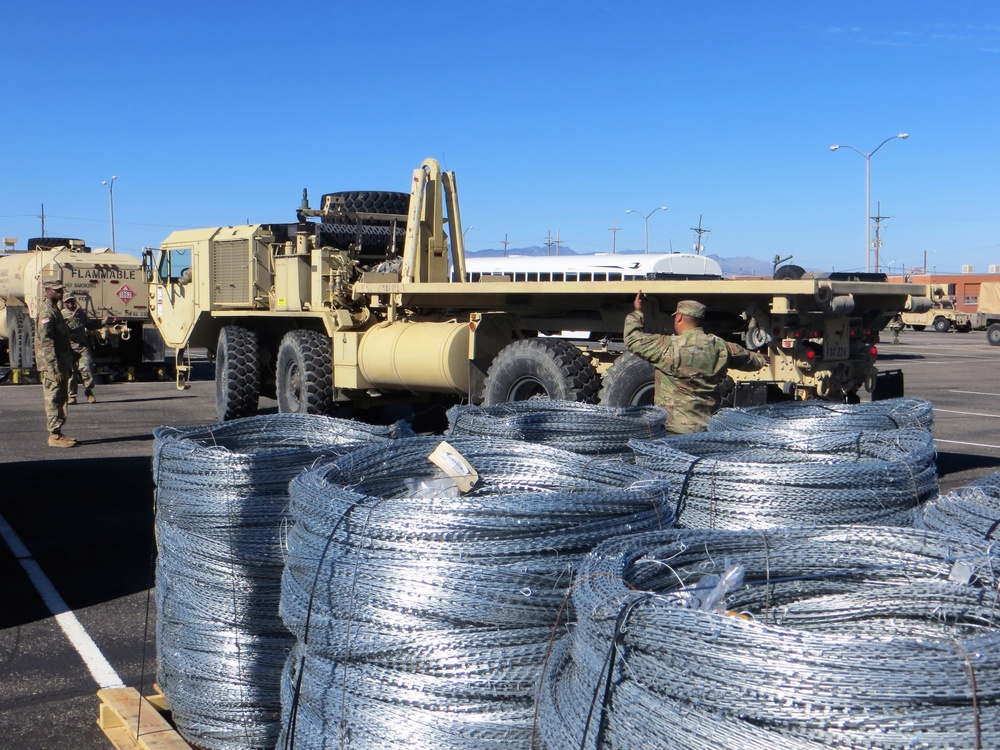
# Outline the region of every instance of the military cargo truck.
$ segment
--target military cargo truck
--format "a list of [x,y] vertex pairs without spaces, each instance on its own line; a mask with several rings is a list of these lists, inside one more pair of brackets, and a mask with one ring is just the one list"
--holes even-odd
[[[277,399],[279,411],[325,413],[340,403],[370,405],[394,398],[410,400],[429,394],[447,394],[453,399],[486,404],[543,396],[616,405],[649,403],[653,394],[651,366],[622,351],[622,325],[639,288],[646,294],[647,331],[670,332],[676,302],[691,297],[708,305],[707,330],[766,353],[770,365],[757,373],[740,373],[731,398],[753,403],[768,398],[858,399],[862,388],[878,396],[902,395],[902,373],[880,374],[875,364],[880,330],[901,311],[929,308],[932,286],[889,284],[882,275],[830,275],[820,278],[739,281],[719,279],[600,281],[527,281],[492,275],[468,281],[456,177],[429,158],[413,172],[410,193],[346,192],[323,195],[320,208],[312,208],[305,192],[294,222],[215,227],[175,232],[144,256],[149,275],[149,307],[167,345],[177,349],[180,364],[190,347],[206,347],[215,361],[217,409],[220,421],[255,414],[261,396]],[[586,342],[543,336],[550,331],[588,331]],[[184,387],[189,369],[178,367],[178,387]]]
[[13,252],[0,258],[0,364],[12,368],[14,383],[30,377],[34,369],[34,320],[44,281],[60,280],[93,320],[101,320],[109,315],[115,317],[115,324],[101,328],[93,337],[94,360],[99,369],[114,368],[129,372],[145,360],[154,362],[157,354],[162,361],[162,344],[155,346],[160,337],[151,328],[144,345],[143,325],[149,320],[146,286],[140,259],[127,254],[94,251],[81,240],[70,238],[34,238],[28,241],[27,250]]
[[973,320],[971,315],[957,309],[953,300],[946,297],[934,301],[930,309],[920,312],[905,312],[900,315],[902,324],[908,326],[917,331],[924,331],[928,326],[939,332],[946,332],[953,329],[962,332],[970,332],[973,327]]
[[1000,346],[1000,282],[985,282],[980,285],[977,310],[982,319],[982,323],[986,328],[987,341],[994,346]]

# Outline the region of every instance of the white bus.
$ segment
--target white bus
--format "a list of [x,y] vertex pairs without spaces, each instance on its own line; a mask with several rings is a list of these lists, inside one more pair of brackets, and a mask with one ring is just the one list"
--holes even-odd
[[723,274],[719,263],[705,256],[685,253],[665,254],[603,254],[585,255],[468,257],[465,262],[467,280],[476,281],[485,276],[507,276],[513,281],[564,281],[569,282],[689,279],[721,279]]

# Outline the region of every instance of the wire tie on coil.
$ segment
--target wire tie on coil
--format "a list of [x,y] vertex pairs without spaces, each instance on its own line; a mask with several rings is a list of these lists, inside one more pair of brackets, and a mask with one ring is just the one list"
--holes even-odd
[[770,618],[769,611],[770,613],[771,592],[769,549],[767,535],[765,531],[761,531],[760,534],[764,545],[765,561],[765,599],[764,622],[769,623]]
[[977,687],[974,669],[966,649],[956,639],[951,639],[951,642],[960,653],[964,660],[968,675],[971,691],[971,699],[973,711],[973,717],[975,736],[974,750],[981,750],[982,746],[981,741],[981,728],[980,713],[978,705],[977,692]]
[[985,541],[992,541],[991,537],[1000,525],[1000,518],[990,526],[985,535]]
[[697,457],[690,465],[686,471],[685,476],[680,489],[674,515],[676,523],[680,521],[682,512],[686,506],[687,499],[689,491],[689,486],[694,473],[695,467],[702,461],[704,457]]
[[612,687],[615,665],[628,618],[639,604],[649,601],[652,597],[652,593],[647,593],[628,602],[623,606],[616,619],[615,629],[602,672],[604,676],[603,691],[600,684],[596,685],[591,705],[584,726],[584,731],[581,741],[580,750],[585,750],[591,722],[600,691],[601,712],[596,740],[596,748],[601,748],[606,734],[612,694]]

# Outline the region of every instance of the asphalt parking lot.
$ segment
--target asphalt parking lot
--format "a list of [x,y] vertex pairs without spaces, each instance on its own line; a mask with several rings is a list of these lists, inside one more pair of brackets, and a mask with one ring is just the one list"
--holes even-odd
[[[97,387],[98,404],[73,406],[65,432],[81,441],[77,449],[61,450],[47,448],[40,385],[0,385],[0,527],[9,543],[0,542],[0,749],[35,750],[72,747],[81,750],[105,750],[112,746],[96,725],[99,681],[113,675],[126,685],[149,692],[155,675],[151,586],[155,545],[153,538],[152,430],[161,425],[193,425],[214,423],[214,387],[209,366],[200,365],[190,389],[179,392],[171,382],[116,383]],[[929,399],[934,406],[939,475],[943,492],[1000,469],[1000,347],[989,347],[982,331],[967,334],[905,331],[894,345],[889,334],[880,346],[880,368],[904,371],[907,395]],[[86,662],[65,633],[74,627],[71,614],[93,642],[93,661]],[[42,598],[29,574],[39,572],[52,585]],[[263,402],[264,412],[276,410],[273,402]]]

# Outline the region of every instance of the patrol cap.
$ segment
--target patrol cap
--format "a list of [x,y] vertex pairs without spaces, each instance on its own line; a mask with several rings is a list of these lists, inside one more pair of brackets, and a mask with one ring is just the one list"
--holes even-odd
[[64,304],[71,302],[75,303],[77,302],[77,298],[72,294],[68,294],[64,296],[63,301]]
[[700,319],[704,319],[706,315],[706,306],[699,302],[692,300],[683,300],[678,302],[677,307],[674,314],[679,313],[692,318]]
[[50,289],[60,291],[64,290],[65,288],[64,284],[58,280],[49,280],[42,283],[45,290],[46,289]]

